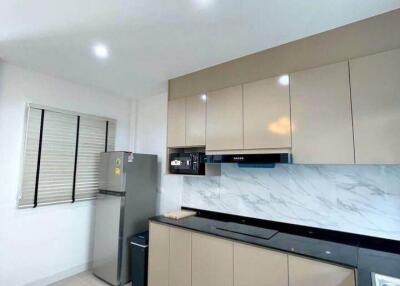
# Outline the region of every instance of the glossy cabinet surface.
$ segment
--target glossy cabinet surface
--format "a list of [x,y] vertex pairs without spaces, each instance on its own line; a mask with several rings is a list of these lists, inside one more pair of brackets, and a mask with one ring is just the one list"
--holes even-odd
[[352,119],[348,63],[346,62],[339,63],[290,74],[291,111],[292,117],[292,142],[293,162],[303,164],[354,164],[354,156]]
[[198,95],[196,96],[187,97],[186,102],[186,146],[205,146],[206,118],[206,95]]
[[243,149],[243,107],[242,86],[236,86],[208,93],[207,104],[206,144],[206,150],[226,150]]
[[288,286],[288,255],[286,254],[253,246],[234,242],[234,285],[237,286]]
[[148,279],[148,286],[159,286],[168,285],[169,273],[169,232],[170,228],[167,226],[155,223],[150,223],[149,231],[150,235],[149,240],[149,255],[148,266],[149,270]]
[[180,228],[151,222],[150,226],[149,261],[148,267],[149,273],[149,286],[240,286],[306,286],[313,285],[336,286],[355,286],[355,274],[354,269],[339,266],[321,261],[296,256],[287,253],[217,237],[212,235],[207,235]]
[[178,286],[190,286],[191,284],[191,232],[182,229],[171,227],[170,230],[170,242],[169,265],[169,285]]
[[400,53],[400,49],[399,49],[351,60],[350,63],[351,86],[353,107],[355,152],[356,163],[363,164],[400,164]]
[[289,261],[288,265],[289,269],[289,286],[310,286],[314,285],[335,286],[356,286],[355,274],[353,269],[346,268],[313,260],[290,255],[289,256]]
[[167,143],[168,147],[182,147],[186,145],[186,98],[181,98],[168,101],[168,107],[167,138]]
[[276,77],[246,84],[243,85],[243,105],[244,127],[244,149],[288,148],[290,148],[291,144],[290,115],[289,88],[289,83],[284,83],[280,82],[280,77]]
[[192,233],[192,286],[233,286],[233,242],[231,241],[197,233]]

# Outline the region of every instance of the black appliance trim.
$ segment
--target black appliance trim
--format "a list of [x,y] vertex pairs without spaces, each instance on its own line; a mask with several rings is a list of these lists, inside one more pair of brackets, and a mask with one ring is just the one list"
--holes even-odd
[[206,158],[206,163],[210,164],[227,163],[253,164],[262,164],[285,163],[291,163],[291,155],[288,153],[272,153],[270,154],[241,154],[207,155]]
[[182,206],[181,209],[195,211],[198,217],[201,217],[228,222],[235,222],[260,227],[272,229],[285,233],[307,237],[324,240],[341,243],[349,245],[372,249],[380,251],[389,252],[400,254],[400,241],[389,239],[357,234],[332,230],[293,224],[273,221],[241,216],[224,213],[205,210]]
[[101,194],[116,196],[123,197],[126,195],[125,192],[114,191],[104,190],[100,189],[99,192]]
[[[171,174],[192,175],[198,175],[200,176],[205,175],[205,153],[203,152],[176,152],[174,153],[170,153],[169,156],[169,171]],[[177,167],[171,166],[171,161],[177,158],[178,157],[190,157],[191,164],[188,169],[187,167],[186,169]]]

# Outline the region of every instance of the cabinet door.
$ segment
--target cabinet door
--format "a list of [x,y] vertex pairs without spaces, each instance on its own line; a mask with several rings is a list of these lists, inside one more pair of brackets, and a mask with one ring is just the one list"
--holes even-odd
[[243,85],[243,105],[244,127],[244,149],[285,148],[290,148],[291,144],[290,116],[289,93],[289,85],[280,84],[279,78],[271,78]]
[[168,147],[184,147],[185,145],[186,112],[186,98],[177,98],[179,99],[168,100],[168,119],[167,123],[168,129],[167,139],[168,143]]
[[294,256],[289,256],[289,286],[312,286],[316,285],[331,286],[355,286],[355,276],[354,269],[351,269],[342,267],[313,260],[298,257]]
[[234,243],[234,285],[237,286],[288,286],[288,255],[281,253],[239,243]]
[[340,63],[321,67],[295,73],[291,75],[290,87],[291,99],[292,121],[292,150],[294,163],[313,164],[349,164],[354,163],[354,154],[352,122],[348,62],[342,62]]
[[192,233],[192,286],[233,286],[233,242],[226,240],[217,238],[210,236]]
[[191,286],[191,232],[176,228],[170,227],[170,244],[169,267],[169,286]]
[[350,61],[351,83],[354,125],[355,149],[355,153],[356,163],[367,164],[400,164],[400,53],[400,49],[395,50],[355,59]]
[[243,118],[242,85],[228,88],[208,93],[207,104],[207,115],[206,138],[206,150],[226,150],[243,149]]
[[206,114],[206,95],[199,95],[197,96],[192,96],[187,98],[186,105],[186,146],[205,146]]
[[148,286],[167,286],[169,273],[168,274],[169,264],[169,228],[170,227],[154,223],[150,223],[149,236],[149,251],[148,274]]

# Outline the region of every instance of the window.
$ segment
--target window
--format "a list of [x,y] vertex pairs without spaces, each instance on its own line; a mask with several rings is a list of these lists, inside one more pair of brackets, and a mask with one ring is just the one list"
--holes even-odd
[[73,202],[81,200],[93,199],[98,190],[100,152],[114,150],[116,124],[115,120],[33,105],[29,105],[28,109],[25,142],[24,167],[22,187],[18,200],[18,206],[22,208],[39,206],[57,203]]

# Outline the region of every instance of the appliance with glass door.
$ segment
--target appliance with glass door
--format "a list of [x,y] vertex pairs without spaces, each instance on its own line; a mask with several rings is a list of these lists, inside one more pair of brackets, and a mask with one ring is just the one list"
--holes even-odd
[[123,285],[130,281],[129,262],[129,238],[134,234],[148,230],[148,218],[154,216],[156,212],[157,164],[157,156],[153,155],[124,152],[106,152],[101,154],[100,165],[99,194],[96,202],[93,261],[93,274],[112,285]]

